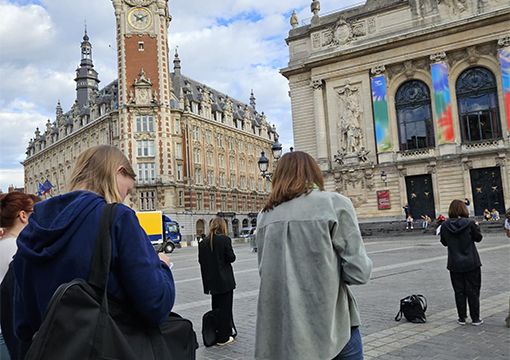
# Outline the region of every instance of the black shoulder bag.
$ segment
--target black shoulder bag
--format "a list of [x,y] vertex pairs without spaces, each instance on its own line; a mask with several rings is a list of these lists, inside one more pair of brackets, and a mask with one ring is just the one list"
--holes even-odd
[[68,283],[62,284],[55,292],[50,301],[40,328],[35,335],[25,360],[116,360],[194,360],[198,346],[192,323],[176,314],[171,313],[169,318],[159,327],[148,327],[134,309],[129,305],[116,299],[107,292],[107,287],[111,256],[111,225],[115,216],[117,204],[111,204],[104,207],[100,222],[88,281],[78,278]]
[[410,295],[400,300],[400,310],[395,317],[395,321],[401,321],[402,315],[409,321],[415,323],[426,323],[426,317],[425,313],[427,309],[427,302],[426,298],[422,295]]

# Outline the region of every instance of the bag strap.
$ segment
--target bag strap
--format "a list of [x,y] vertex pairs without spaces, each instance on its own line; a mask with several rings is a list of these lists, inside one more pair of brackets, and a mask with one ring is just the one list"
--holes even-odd
[[420,295],[416,295],[417,299],[419,300],[422,305],[422,306],[424,313],[427,309],[427,301],[425,297],[423,295],[419,294]]
[[110,269],[111,255],[111,226],[115,217],[117,206],[118,204],[114,203],[112,204],[106,204],[103,209],[96,238],[96,239],[88,282],[93,285],[106,290],[108,281],[108,277]]
[[400,310],[395,317],[395,321],[399,321],[401,320],[403,315],[403,311],[401,310]]

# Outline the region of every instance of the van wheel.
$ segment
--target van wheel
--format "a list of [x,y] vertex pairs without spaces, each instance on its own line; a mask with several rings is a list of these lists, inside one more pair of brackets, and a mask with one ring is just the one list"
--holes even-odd
[[167,253],[172,253],[174,250],[175,246],[173,242],[169,242],[165,245],[164,250],[164,252]]

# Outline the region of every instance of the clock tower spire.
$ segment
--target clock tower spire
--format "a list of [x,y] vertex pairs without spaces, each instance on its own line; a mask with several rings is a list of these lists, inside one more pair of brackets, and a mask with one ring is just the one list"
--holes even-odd
[[77,101],[80,108],[88,101],[90,93],[98,90],[98,85],[100,81],[98,78],[98,73],[93,69],[92,52],[92,46],[88,37],[86,25],[85,26],[85,31],[81,45],[81,61],[79,66],[76,71],[76,76],[75,80],[77,84],[76,88],[77,92]]

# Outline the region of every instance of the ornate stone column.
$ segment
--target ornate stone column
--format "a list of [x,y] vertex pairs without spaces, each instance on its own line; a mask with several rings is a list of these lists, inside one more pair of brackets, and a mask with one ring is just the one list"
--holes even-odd
[[322,171],[328,171],[330,168],[328,153],[328,145],[326,121],[325,113],[323,92],[324,84],[323,80],[320,79],[312,80],[310,86],[313,88],[314,112],[316,132],[317,154],[317,161]]

